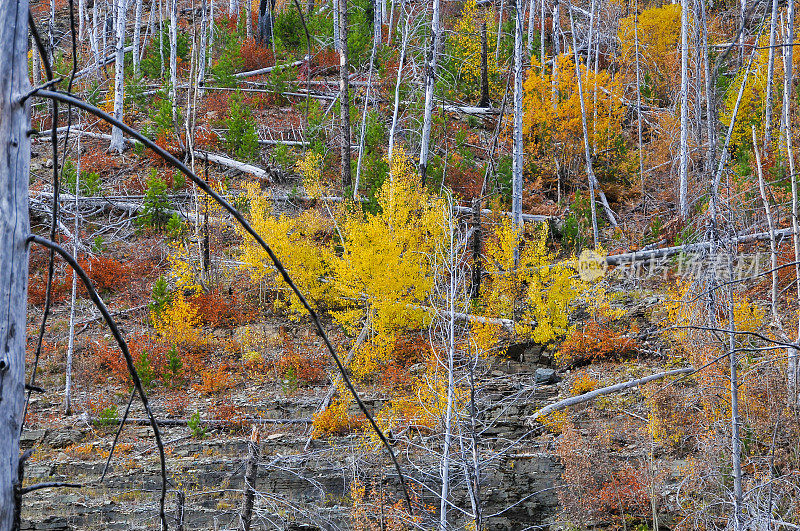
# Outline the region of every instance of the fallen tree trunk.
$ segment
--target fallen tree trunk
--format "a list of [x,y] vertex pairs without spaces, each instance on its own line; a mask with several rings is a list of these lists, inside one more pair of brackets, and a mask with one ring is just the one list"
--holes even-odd
[[250,71],[242,72],[234,74],[234,77],[240,78],[256,76],[257,75],[266,74],[276,70],[280,70],[293,67],[301,66],[308,59],[307,57],[303,60],[299,60],[292,63],[277,65],[260,69]]
[[[262,425],[267,424],[311,424],[313,419],[307,418],[272,419],[251,418],[247,418],[231,420],[209,419],[196,419],[197,425],[208,426],[225,426],[233,424],[258,424]],[[190,419],[156,419],[159,426],[175,427],[188,426]],[[126,418],[124,424],[141,425],[151,426],[151,421],[147,418]],[[107,423],[109,419],[100,419],[96,417],[88,417],[87,421],[91,424]],[[114,420],[113,424],[119,423],[119,420]]]
[[624,390],[642,385],[649,382],[667,377],[691,373],[696,370],[692,367],[687,367],[659,373],[598,389],[584,394],[567,398],[542,408],[526,419],[526,423],[529,427],[533,427],[533,422],[542,417],[559,410],[582,403],[590,401],[600,396],[619,392]]
[[[688,244],[664,248],[613,255],[606,257],[605,261],[608,266],[619,266],[637,262],[669,257],[682,253],[689,253],[709,250],[711,247],[711,242],[698,242],[700,243]],[[770,232],[763,232],[736,237],[729,240],[722,240],[717,245],[723,245],[727,243],[739,244],[771,239]],[[793,228],[788,228],[775,231],[774,235],[781,238],[789,236],[793,234]]]
[[261,180],[269,182],[271,181],[271,174],[268,170],[220,155],[198,150],[194,152],[201,158],[207,158],[209,162],[240,171],[245,173],[249,173]]

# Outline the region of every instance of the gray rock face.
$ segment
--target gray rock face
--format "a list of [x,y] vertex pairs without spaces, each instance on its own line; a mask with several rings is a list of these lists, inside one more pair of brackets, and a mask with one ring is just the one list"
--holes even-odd
[[548,385],[558,383],[561,379],[556,372],[555,369],[547,368],[537,368],[535,372],[535,380],[537,384],[544,385]]

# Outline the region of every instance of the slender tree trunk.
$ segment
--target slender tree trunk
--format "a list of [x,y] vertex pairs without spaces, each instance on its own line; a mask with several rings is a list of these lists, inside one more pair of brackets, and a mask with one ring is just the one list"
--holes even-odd
[[488,71],[488,54],[487,31],[487,26],[486,21],[482,21],[480,33],[481,41],[481,96],[479,104],[479,107],[489,107],[491,104],[489,94]]
[[766,216],[770,237],[771,275],[772,282],[771,293],[771,311],[774,324],[780,327],[780,319],[778,311],[778,279],[777,246],[775,234],[775,229],[762,169],[761,158],[757,141],[755,126],[751,126],[752,136],[760,193]]
[[403,37],[400,54],[400,58],[395,89],[395,97],[392,122],[389,135],[388,159],[390,168],[389,172],[390,182],[392,184],[394,176],[391,169],[393,157],[393,153],[398,117],[400,98],[400,88],[408,40],[409,30],[409,23],[407,18],[403,33]]
[[85,0],[78,0],[78,38],[79,42],[83,42],[85,30],[85,25],[86,9]]
[[336,50],[340,50],[340,44],[341,38],[340,34],[341,30],[340,23],[341,25],[341,17],[340,13],[341,9],[341,5],[340,4],[342,0],[332,0],[333,12],[333,31],[334,47]]
[[340,77],[339,81],[340,97],[341,161],[341,176],[343,191],[352,185],[351,179],[350,124],[349,87],[348,37],[348,5],[347,0],[339,0],[340,6],[340,45],[339,49],[340,61]]
[[522,139],[523,117],[523,30],[523,4],[522,0],[517,0],[515,8],[515,52],[514,75],[514,111],[513,134],[512,183],[512,217],[515,230],[522,232],[522,198],[524,182],[523,177],[523,143]]
[[646,212],[645,180],[643,170],[643,149],[641,93],[641,77],[639,48],[638,25],[638,15],[639,5],[638,0],[635,0],[634,13],[635,64],[636,76],[637,118],[638,161],[642,203]]
[[688,129],[689,125],[688,120],[688,55],[689,51],[688,44],[688,0],[681,0],[681,83],[680,96],[681,100],[680,119],[680,153],[679,198],[679,215],[682,220],[686,220],[689,214],[688,201]]
[[238,13],[239,11],[238,0],[229,0],[228,7],[228,13],[229,17],[232,17],[239,14]]
[[[800,302],[800,227],[798,205],[799,200],[797,178],[793,153],[791,98],[793,83],[793,46],[782,47],[784,56],[784,119],[786,130],[785,138],[791,179],[793,243],[795,259],[795,268],[798,304]],[[790,347],[787,353],[787,379],[788,403],[795,408],[800,407],[800,353],[797,349]],[[787,43],[794,43],[794,0],[789,0],[787,14]],[[797,334],[800,339],[800,312],[798,312]]]
[[595,190],[595,185],[588,134],[585,105],[584,101],[580,66],[580,62],[577,53],[577,49],[572,10],[569,11],[571,30],[573,41],[573,51],[579,97],[581,109],[585,158],[587,178],[590,191],[590,205],[592,221],[593,237],[594,247],[596,248],[599,243],[599,236],[596,211]]
[[[72,410],[71,406],[72,398],[72,372],[74,345],[75,329],[75,307],[77,291],[77,274],[73,270],[70,306],[69,331],[66,358],[64,407],[66,415],[72,415]],[[81,141],[82,133],[78,133],[77,145],[75,191],[75,217],[73,233],[73,256],[78,257],[78,251],[79,225],[80,217],[77,213],[79,212],[81,167]]]
[[558,93],[558,58],[561,52],[560,49],[560,39],[559,35],[560,29],[560,17],[559,0],[554,0],[552,27],[553,57],[552,66],[553,70],[552,75],[552,84],[551,99],[554,111],[557,111]]
[[420,151],[419,168],[421,181],[424,187],[427,177],[427,169],[429,154],[429,148],[432,120],[432,111],[434,103],[434,92],[436,81],[437,71],[438,49],[440,37],[439,17],[440,5],[439,0],[433,0],[432,11],[430,42],[426,59],[425,80],[425,100],[421,147]]
[[528,17],[527,38],[527,55],[529,60],[533,53],[533,37],[535,25],[536,0],[530,0],[529,5]]
[[[114,116],[116,120],[123,121],[124,107],[124,56],[127,4],[127,0],[117,0],[117,16],[116,21],[117,39],[115,69],[115,83]],[[122,132],[118,127],[113,127],[111,140],[109,150],[122,153],[125,148]]]
[[[733,496],[734,500],[734,531],[739,531],[743,529],[741,520],[743,492],[742,487],[741,448],[741,442],[739,430],[738,389],[739,384],[735,336],[736,329],[734,315],[733,284],[728,282],[728,291],[729,299],[728,303],[729,335],[730,392],[731,408],[731,425],[732,471],[734,479]],[[728,260],[730,278],[733,278],[733,260]]]
[[0,73],[0,140],[0,248],[0,343],[4,347],[0,351],[0,460],[0,529],[11,529],[19,524],[15,518],[21,479],[19,475],[19,442],[25,398],[24,391],[26,339],[26,301],[28,274],[28,252],[26,240],[30,232],[28,209],[28,194],[30,151],[30,140],[27,133],[30,127],[29,110],[29,99],[22,104],[19,97],[30,89],[27,72],[28,33],[27,28],[29,7],[27,0],[7,0],[0,3]]
[[[439,531],[447,531],[447,514],[450,485],[450,452],[452,437],[452,423],[454,412],[454,386],[455,328],[455,300],[457,296],[458,269],[458,259],[454,237],[455,227],[447,227],[450,239],[449,243],[447,300],[449,312],[447,326],[447,365],[448,375],[446,409],[444,423],[444,442],[442,452],[441,472],[442,484],[440,498],[440,514]],[[447,218],[450,225],[453,221],[452,217],[448,211]],[[521,29],[519,42],[521,47]],[[517,11],[522,12],[521,5]]]
[[767,74],[767,83],[765,101],[764,145],[765,151],[771,151],[772,137],[773,94],[774,63],[776,38],[778,17],[778,0],[772,0],[768,57]]
[[180,140],[180,131],[178,127],[177,78],[177,0],[168,0],[170,12],[170,28],[169,32],[170,50],[170,97],[172,108],[172,118],[175,134]]
[[[381,37],[377,32],[374,36],[369,65],[367,86],[362,117],[361,129],[359,137],[359,146],[355,180],[353,184],[353,200],[357,202],[359,195],[360,176],[365,145],[367,111],[370,103],[371,96],[374,65],[377,49],[381,42]],[[376,14],[375,23],[381,24],[381,20]],[[310,53],[310,41],[309,43],[309,55]],[[309,118],[306,114],[306,120]]]
[[201,0],[201,10],[202,14],[201,18],[200,41],[200,48],[198,54],[196,86],[197,84],[197,91],[202,94],[205,78],[207,58],[207,46],[209,27],[207,16],[207,0]]
[[[505,0],[501,0],[499,12],[496,39],[495,62],[499,64],[499,51],[502,34],[502,26],[503,18],[505,7]],[[521,0],[519,1],[525,1]]]
[[31,37],[31,55],[32,59],[31,63],[32,75],[32,82],[34,86],[39,86],[41,77],[41,72],[40,59],[39,52]]
[[246,29],[246,39],[253,39],[252,11],[252,0],[244,0],[245,2]]
[[138,79],[140,64],[140,44],[141,22],[142,8],[143,0],[135,0],[135,9],[133,33],[133,51],[132,49],[133,57],[132,62],[134,79]]
[[248,446],[248,457],[245,466],[244,488],[242,509],[240,519],[240,529],[243,531],[249,531],[251,527],[252,514],[254,503],[254,499],[256,488],[257,473],[260,450],[259,447],[259,431],[257,427],[253,425]]
[[540,73],[543,85],[546,75],[546,59],[545,36],[545,6],[546,0],[540,0],[540,57],[541,69]]

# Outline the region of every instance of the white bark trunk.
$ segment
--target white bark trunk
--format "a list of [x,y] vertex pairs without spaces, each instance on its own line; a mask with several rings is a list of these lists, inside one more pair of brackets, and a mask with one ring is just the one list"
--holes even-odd
[[774,324],[780,327],[780,318],[778,312],[778,278],[777,247],[772,214],[762,169],[761,158],[757,141],[755,126],[751,126],[752,135],[759,187],[760,194],[765,211],[770,237],[771,277],[772,282],[771,291],[771,311]]
[[[787,46],[783,48],[784,58],[784,118],[786,130],[785,138],[791,179],[793,243],[795,259],[795,270],[796,278],[800,280],[800,229],[798,205],[799,198],[793,151],[791,101],[791,95],[793,84],[793,46]],[[800,353],[797,349],[789,348],[787,354],[787,389],[788,393],[787,402],[796,408],[800,405]],[[794,0],[789,0],[787,14],[787,42],[794,43]],[[800,339],[800,312],[798,312],[797,334]],[[800,302],[800,281],[797,281],[797,298]]]
[[405,58],[409,32],[409,22],[407,18],[404,29],[400,55],[400,60],[398,68],[395,90],[395,98],[392,122],[389,135],[388,158],[390,169],[389,173],[390,183],[393,183],[393,174],[391,167],[396,130],[397,126],[400,98],[400,87]]
[[[775,56],[775,50],[776,34],[778,18],[778,0],[772,0],[772,10],[770,26],[767,77],[767,90],[765,100],[764,147],[765,150],[771,150],[772,136],[773,95],[774,60]],[[754,149],[757,148],[754,144]]]
[[245,4],[246,28],[246,35],[247,39],[253,39],[252,8],[252,0],[244,0]]
[[688,120],[688,55],[689,51],[688,44],[688,0],[681,0],[681,56],[680,123],[680,159],[679,192],[679,214],[682,219],[687,219],[689,214],[688,199],[688,129],[689,125]]
[[140,59],[141,54],[140,47],[141,20],[143,0],[135,0],[135,8],[133,34],[133,60],[132,62],[134,79],[137,79],[139,75]]
[[24,390],[26,338],[26,301],[28,270],[28,253],[26,240],[30,232],[28,212],[28,197],[30,142],[27,132],[30,127],[29,112],[29,99],[20,105],[19,97],[30,89],[27,72],[28,33],[27,28],[29,7],[27,0],[0,2],[0,73],[0,140],[0,240],[0,340],[0,448],[0,529],[13,529],[16,505],[15,488],[19,483],[18,471],[20,430],[25,399]]
[[[116,22],[117,37],[115,69],[115,81],[114,114],[115,119],[123,122],[124,106],[124,49],[127,7],[127,0],[116,0],[117,5],[116,8],[117,13]],[[121,129],[113,127],[109,151],[115,151],[121,154],[124,150],[125,146]]]
[[[70,310],[68,340],[66,356],[65,383],[64,408],[66,415],[72,415],[72,410],[71,406],[72,398],[72,372],[74,345],[75,329],[75,309],[77,290],[77,274],[73,270],[70,304]],[[81,153],[81,134],[78,133],[77,145],[75,197],[75,213],[79,212],[81,165],[80,167]],[[73,236],[73,256],[78,257],[78,248],[79,226],[80,216],[76,214],[75,216]]]
[[170,29],[169,33],[170,49],[170,98],[172,106],[172,117],[176,135],[179,137],[179,130],[177,124],[177,32],[177,0],[168,0],[170,12]]
[[515,11],[515,51],[514,74],[514,110],[513,133],[512,182],[512,212],[514,228],[518,231],[522,231],[522,207],[523,181],[523,143],[522,139],[523,119],[523,30],[523,4],[521,0],[517,0]]
[[432,117],[432,111],[434,103],[434,90],[436,81],[438,52],[440,28],[439,26],[440,8],[440,4],[439,0],[433,0],[431,26],[430,43],[426,62],[425,77],[425,100],[421,147],[420,152],[419,165],[420,177],[423,184],[426,182]]

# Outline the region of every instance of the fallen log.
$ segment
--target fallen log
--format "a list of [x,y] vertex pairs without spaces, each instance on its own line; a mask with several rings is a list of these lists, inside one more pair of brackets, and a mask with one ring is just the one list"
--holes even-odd
[[559,410],[582,403],[590,401],[600,396],[619,392],[630,388],[637,387],[649,382],[667,377],[691,373],[696,370],[692,367],[684,368],[663,372],[617,384],[609,386],[576,396],[570,397],[549,405],[542,408],[526,419],[526,425],[533,428],[533,422],[542,417]]
[[234,77],[241,78],[246,77],[250,77],[258,75],[270,73],[275,70],[279,70],[294,67],[301,66],[307,60],[308,56],[307,55],[305,59],[296,61],[292,63],[285,64],[268,67],[250,71],[242,72],[234,74]]
[[[608,266],[618,266],[637,262],[669,257],[682,253],[691,253],[705,251],[711,249],[711,242],[698,242],[700,243],[688,244],[664,248],[606,256],[605,261]],[[761,232],[718,241],[718,245],[747,243],[770,239],[770,232]],[[792,228],[775,230],[775,236],[781,238],[789,236],[794,232]]]
[[271,174],[269,171],[254,165],[235,160],[225,156],[199,150],[195,150],[198,159],[202,159],[207,158],[209,162],[246,173],[250,173],[259,179],[267,182],[271,182]]

